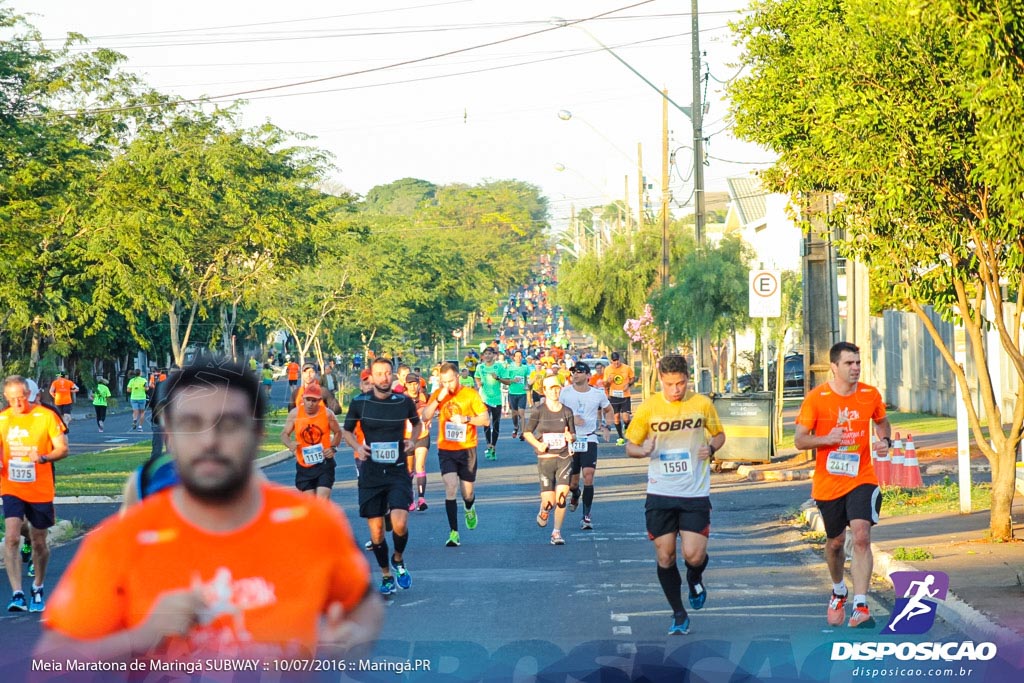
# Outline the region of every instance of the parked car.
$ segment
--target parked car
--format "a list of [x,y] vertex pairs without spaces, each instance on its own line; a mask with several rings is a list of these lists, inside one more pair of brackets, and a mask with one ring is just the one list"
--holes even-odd
[[[792,354],[784,357],[783,380],[783,395],[803,395],[804,387],[804,359],[802,354]],[[726,384],[726,393],[748,393],[754,391],[761,391],[762,377],[761,373],[749,373],[736,377],[736,389],[732,389],[732,380]],[[769,365],[768,375],[769,385],[769,391],[774,391],[776,382],[776,364],[773,360]]]

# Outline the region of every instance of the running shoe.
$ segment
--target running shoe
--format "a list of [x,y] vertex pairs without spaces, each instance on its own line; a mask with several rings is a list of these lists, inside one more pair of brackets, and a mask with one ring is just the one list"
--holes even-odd
[[415,500],[409,505],[408,510],[409,512],[413,512],[417,510],[417,504]]
[[853,610],[851,617],[848,623],[849,628],[873,628],[876,624],[869,612],[867,605],[856,605]]
[[44,612],[45,604],[43,593],[44,589],[41,587],[37,588],[33,586],[31,589],[31,598],[29,604],[29,612]]
[[590,515],[584,515],[581,521],[580,526],[581,530],[593,530],[593,527]]
[[394,571],[396,581],[399,587],[405,590],[410,588],[412,582],[410,573],[407,570],[403,562],[396,562],[392,557],[391,564]]
[[28,566],[27,572],[27,576],[30,577],[35,577],[35,569],[34,562],[30,562]]
[[104,433],[104,428],[102,427],[98,427],[98,432],[100,433]]
[[523,435],[521,434],[519,434],[518,439],[521,441],[525,441],[525,439]]
[[418,505],[417,509],[420,511],[425,511],[429,508],[424,498],[420,497],[422,498],[419,498]]
[[513,440],[516,439],[518,434],[518,430],[517,429],[513,429],[511,433],[511,437]]
[[8,605],[7,611],[12,612],[22,612],[27,611],[28,607],[24,593],[22,591],[18,591],[13,594],[12,599]]
[[378,591],[383,595],[390,595],[396,593],[397,589],[394,577],[390,576],[383,577]]
[[458,531],[452,530],[446,543],[446,547],[458,547],[460,544],[460,537]]
[[372,550],[373,544],[372,540],[368,540],[364,545],[364,549],[368,551]]
[[686,635],[689,631],[690,622],[689,618],[685,612],[680,613],[675,613],[673,616],[673,621],[668,631],[668,635]]
[[23,543],[20,549],[21,557],[23,564],[31,563],[32,553],[31,546],[27,542],[23,542]]
[[559,529],[552,532],[550,541],[551,545],[564,545],[565,541],[561,535]]
[[466,525],[469,530],[473,530],[477,527],[478,521],[478,516],[475,507],[465,510],[465,521]]
[[544,527],[547,525],[549,517],[549,512],[542,510],[537,514],[536,521],[539,527]]
[[569,507],[570,511],[574,512],[578,509],[580,498],[578,495],[573,495],[570,500]]
[[697,583],[689,589],[689,599],[692,609],[699,610],[704,606],[706,600],[707,594],[706,590],[702,583]]
[[845,604],[849,595],[838,595],[833,591],[832,595],[829,602],[827,612],[827,623],[832,626],[841,626],[846,619],[845,614]]
[[619,446],[624,446],[625,442],[624,438],[619,437],[616,441],[616,445]]

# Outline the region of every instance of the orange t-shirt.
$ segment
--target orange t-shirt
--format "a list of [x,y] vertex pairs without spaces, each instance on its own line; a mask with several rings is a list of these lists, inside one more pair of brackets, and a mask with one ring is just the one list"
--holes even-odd
[[[459,450],[477,447],[477,426],[465,423],[458,425],[452,423],[452,430],[447,430],[447,425],[453,415],[457,414],[467,417],[473,417],[486,413],[487,409],[476,389],[460,385],[456,393],[448,396],[442,401],[438,402],[437,412],[439,424],[438,435],[438,450]],[[448,438],[452,431],[461,432],[460,426],[465,428],[465,438],[461,440],[452,440]],[[437,397],[441,390],[439,389],[431,395],[430,401],[437,401]]]
[[289,382],[293,382],[298,381],[300,368],[296,362],[293,361],[288,363],[286,367],[287,371],[287,378]]
[[2,451],[3,465],[0,471],[0,494],[15,496],[25,502],[44,503],[53,501],[55,493],[52,463],[30,463],[30,454],[45,455],[53,451],[53,441],[64,433],[64,424],[53,410],[36,405],[27,413],[16,413],[11,407],[0,412],[0,447]]
[[[370,570],[342,512],[332,504],[265,482],[261,486],[263,501],[257,517],[233,533],[206,532],[181,516],[171,499],[174,488],[148,498],[121,517],[111,517],[85,539],[47,604],[44,620],[46,627],[71,638],[90,641],[136,627],[148,617],[160,597],[167,592],[200,587],[208,605],[208,619],[185,635],[167,638],[145,658],[188,659],[205,656],[225,658],[251,657],[276,658],[311,655],[316,647],[320,617],[333,602],[340,602],[348,614],[365,598],[370,585]],[[273,550],[288,547],[287,554]]]
[[50,390],[54,397],[54,404],[58,406],[71,404],[73,402],[72,393],[76,386],[74,383],[66,378],[60,377],[51,382]]
[[[813,389],[805,398],[795,422],[805,427],[815,436],[824,436],[837,426],[844,427],[843,444],[837,447],[819,447],[816,451],[816,463],[812,486],[812,497],[816,500],[836,500],[862,484],[878,485],[870,450],[870,433],[873,423],[886,417],[885,403],[876,388],[859,383],[851,396],[842,396],[834,392],[829,384],[825,383]],[[848,472],[843,474],[831,473],[827,467],[831,458],[834,470]]]
[[[605,368],[604,375],[604,382],[606,393],[611,397],[622,398],[630,396],[630,389],[629,385],[633,380],[635,376],[632,367],[621,363],[617,369],[612,364]],[[614,392],[622,392],[618,395]]]
[[603,389],[604,387],[604,378],[603,371],[600,373],[595,373],[591,375],[588,381],[589,385],[596,388]]
[[304,448],[319,444],[325,451],[330,448],[332,438],[327,408],[322,401],[317,404],[318,410],[316,414],[312,416],[308,415],[304,407],[298,407],[294,426],[297,445],[295,452],[298,465],[304,467],[314,467],[306,463],[302,454]]

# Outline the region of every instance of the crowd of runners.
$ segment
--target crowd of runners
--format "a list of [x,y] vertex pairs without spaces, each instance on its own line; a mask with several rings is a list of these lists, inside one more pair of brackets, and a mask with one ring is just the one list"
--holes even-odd
[[[447,548],[460,547],[462,525],[470,532],[483,523],[476,504],[479,449],[486,460],[499,459],[501,419],[510,418],[512,430],[505,443],[523,441],[536,454],[539,491],[537,526],[550,529],[550,545],[563,546],[566,515],[582,506],[579,530],[594,530],[595,482],[600,440],[624,447],[624,455],[648,461],[645,511],[647,532],[657,560],[657,577],[673,614],[668,634],[686,634],[690,627],[677,557],[683,558],[689,607],[700,611],[709,596],[704,577],[711,520],[711,463],[727,439],[712,400],[691,390],[688,360],[672,353],[657,361],[658,391],[633,409],[635,374],[616,352],[606,364],[567,347],[562,314],[548,305],[547,285],[542,281],[510,297],[501,325],[521,335],[502,334],[472,350],[473,370],[445,361],[427,375],[386,358],[372,358],[359,375],[360,387],[343,411],[313,363],[289,369],[289,411],[280,439],[295,458],[294,492],[276,490],[252,467],[268,397],[258,373],[224,361],[203,358],[165,378],[159,412],[170,451],[140,467],[129,484],[132,506],[88,537],[47,606],[43,586],[47,563],[46,529],[53,524],[53,463],[67,456],[66,425],[59,414],[31,402],[25,379],[8,376],[3,388],[9,408],[0,413],[0,440],[5,462],[0,478],[6,529],[5,559],[13,594],[8,610],[46,612],[47,636],[40,647],[73,647],[112,658],[185,641],[185,648],[224,643],[275,642],[276,653],[295,644],[365,642],[374,638],[382,619],[374,592],[387,596],[413,587],[413,572],[407,565],[411,515],[427,510],[427,464],[432,446],[443,485]],[[859,383],[859,349],[843,342],[832,349],[832,380],[809,394],[797,419],[796,447],[818,451],[813,493],[827,526],[826,560],[834,583],[826,614],[829,625],[843,624],[848,593],[843,576],[845,528],[853,532],[853,627],[872,624],[865,597],[871,570],[870,527],[877,522],[880,496],[868,449],[884,450],[890,443],[884,405],[875,389]],[[381,571],[377,584],[339,509],[329,503],[339,456],[352,452],[357,475],[358,511],[370,536],[365,548]],[[296,598],[303,607],[275,625],[273,618],[247,619],[232,576],[263,576],[264,583],[246,583],[247,601],[281,606],[285,599],[266,587],[287,584],[285,567],[302,566],[308,581],[299,589],[324,599]],[[303,552],[277,568],[252,567],[244,554],[262,533]],[[18,549],[23,532],[29,540],[35,573],[29,596],[24,595]],[[141,588],[139,566],[161,568],[162,580]],[[332,538],[337,558],[315,557],[324,540]],[[218,560],[217,550],[230,547],[227,559]]]

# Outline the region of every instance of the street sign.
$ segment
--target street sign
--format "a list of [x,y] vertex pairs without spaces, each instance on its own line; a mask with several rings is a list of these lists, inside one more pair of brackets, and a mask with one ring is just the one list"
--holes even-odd
[[779,317],[781,313],[781,271],[753,270],[749,274],[749,315],[753,318],[759,318]]

